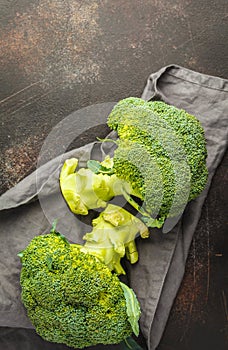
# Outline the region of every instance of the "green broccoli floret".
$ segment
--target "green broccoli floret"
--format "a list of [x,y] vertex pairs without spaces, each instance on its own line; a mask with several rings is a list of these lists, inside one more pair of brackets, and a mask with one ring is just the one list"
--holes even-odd
[[50,234],[38,236],[33,239],[23,252],[19,254],[22,263],[22,267],[20,280],[22,289],[22,301],[27,310],[28,315],[37,332],[43,339],[57,343],[64,343],[76,349],[98,344],[112,344],[119,343],[130,335],[133,331],[138,335],[138,321],[140,314],[139,304],[133,291],[128,287],[120,282],[116,274],[112,273],[104,263],[93,255],[82,253],[80,245],[71,244],[60,234],[52,230]]
[[208,175],[208,171],[206,164],[207,153],[205,135],[204,130],[198,119],[194,116],[188,113],[184,110],[169,105],[162,102],[157,101],[155,102],[147,102],[152,111],[163,119],[174,131],[178,136],[180,143],[183,147],[186,157],[187,162],[190,168],[191,178],[191,185],[189,197],[189,201],[195,198],[204,190],[207,180]]
[[205,187],[208,173],[206,166],[207,151],[203,128],[197,119],[193,116],[184,111],[160,101],[147,102],[139,98],[127,98],[119,102],[113,109],[108,118],[108,124],[110,128],[117,131],[119,138],[117,141],[118,146],[114,153],[113,162],[113,172],[120,178],[129,182],[135,191],[141,193],[138,197],[144,201],[143,207],[153,218],[157,217],[159,220],[158,224],[152,220],[147,221],[148,226],[161,226],[164,221],[167,217],[173,217],[181,214],[187,202],[197,197]]

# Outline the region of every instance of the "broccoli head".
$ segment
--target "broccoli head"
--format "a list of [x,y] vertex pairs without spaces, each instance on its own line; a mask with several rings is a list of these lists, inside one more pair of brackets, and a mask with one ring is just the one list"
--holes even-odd
[[[181,214],[187,202],[195,198],[199,195],[206,185],[208,172],[206,166],[206,160],[207,154],[205,137],[203,128],[197,118],[189,114],[185,111],[160,101],[147,102],[139,98],[132,97],[120,101],[113,109],[108,118],[108,124],[111,129],[116,130],[118,134],[117,147],[114,153],[113,162],[113,172],[120,178],[129,182],[135,191],[140,193],[138,197],[144,201],[143,206],[146,212],[159,219],[158,226],[162,224],[167,217],[173,217]],[[157,223],[152,221],[147,221],[149,226],[157,225]]]
[[133,332],[138,334],[138,321],[140,314],[139,304],[133,291],[128,287],[119,281],[118,277],[100,260],[95,256],[83,253],[80,245],[71,244],[60,234],[52,230],[50,234],[38,236],[33,239],[23,252],[19,254],[22,263],[22,267],[20,280],[22,288],[22,301],[27,310],[28,315],[38,334],[46,340],[57,343],[64,343],[76,349],[98,344],[113,344],[118,343],[125,339]]

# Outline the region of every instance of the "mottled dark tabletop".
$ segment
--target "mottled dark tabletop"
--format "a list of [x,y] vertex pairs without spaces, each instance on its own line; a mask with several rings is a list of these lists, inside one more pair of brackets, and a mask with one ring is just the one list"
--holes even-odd
[[[174,63],[199,72],[224,78],[228,77],[228,59],[227,28],[228,2],[224,0],[213,1],[195,0],[115,0],[91,1],[74,0],[29,0],[13,1],[0,0],[0,122],[1,128],[0,141],[1,153],[0,166],[1,194],[36,169],[37,158],[44,140],[54,126],[72,112],[81,108],[92,104],[119,100],[128,96],[140,96],[149,74],[168,64]],[[226,154],[214,177],[210,191],[203,208],[202,215],[193,239],[186,267],[186,273],[171,312],[168,323],[158,350],[224,350],[228,348],[228,283],[227,274],[228,268],[227,210],[228,202],[227,175],[228,155]],[[85,132],[80,136],[75,145],[81,145],[94,140],[97,130],[92,129]],[[104,126],[99,129],[100,134],[106,135],[107,130]]]

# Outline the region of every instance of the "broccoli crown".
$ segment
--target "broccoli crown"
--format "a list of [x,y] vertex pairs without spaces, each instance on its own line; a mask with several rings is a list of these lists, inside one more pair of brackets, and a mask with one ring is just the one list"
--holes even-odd
[[119,138],[117,142],[118,146],[114,154],[114,170],[117,176],[130,182],[133,188],[141,193],[141,197],[144,201],[144,206],[153,216],[157,214],[161,217],[176,216],[181,212],[188,201],[197,197],[204,188],[207,180],[207,173],[206,162],[207,152],[204,131],[199,121],[193,116],[184,111],[160,101],[147,102],[139,98],[135,98],[131,97],[120,101],[113,109],[108,118],[108,124],[110,128],[117,131]]
[[82,348],[93,345],[119,343],[133,332],[128,318],[124,293],[117,275],[111,273],[108,267],[92,255],[81,252],[79,246],[71,244],[62,236],[56,232],[44,235],[35,237],[21,254],[22,269],[21,271],[22,301],[27,310],[28,315],[38,334],[43,338],[52,342],[63,343],[75,348]]

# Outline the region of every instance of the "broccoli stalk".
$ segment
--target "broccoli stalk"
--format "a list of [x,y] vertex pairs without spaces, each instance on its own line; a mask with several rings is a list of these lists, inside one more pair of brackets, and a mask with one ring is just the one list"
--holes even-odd
[[81,248],[81,252],[92,254],[102,259],[105,264],[112,270],[113,270],[118,274],[126,274],[120,263],[121,258],[126,256],[132,265],[138,261],[138,253],[135,241],[135,238],[139,235],[143,238],[149,237],[149,233],[148,229],[144,223],[136,217],[124,209],[116,205],[108,204],[104,211],[95,219],[92,222],[93,228],[91,232],[85,234],[83,238],[86,242]]
[[89,209],[92,209],[106,206],[108,201],[115,195],[112,189],[113,187],[112,185],[116,178],[116,175],[111,176],[105,175],[97,175],[93,173],[90,169],[83,168],[76,172],[75,171],[77,167],[78,163],[78,159],[74,158],[66,160],[61,170],[60,177],[60,186],[62,193],[72,212],[76,214],[87,215]]
[[[82,237],[87,241],[82,248],[83,252],[88,252],[100,257],[111,270],[115,270],[119,274],[126,274],[120,263],[121,258],[126,254],[127,259],[133,264],[138,261],[138,254],[135,242],[135,239],[138,234],[143,238],[149,237],[149,233],[148,229],[142,221],[124,209],[118,206],[110,204],[107,205],[107,201],[116,195],[130,192],[134,193],[131,187],[124,181],[116,177],[108,167],[113,166],[111,158],[107,157],[102,163],[96,162],[90,163],[90,167],[94,170],[82,168],[76,172],[78,161],[75,157],[65,161],[60,174],[60,185],[62,193],[68,205],[73,213],[86,215],[89,209],[107,206],[103,212],[98,217],[92,221],[93,230]],[[97,174],[96,172],[102,169],[102,173]],[[111,173],[111,175],[104,174],[103,172]]]
[[[100,257],[110,269],[115,271],[118,274],[126,274],[120,263],[121,258],[126,254],[127,259],[133,264],[138,261],[138,253],[135,242],[135,239],[138,234],[143,238],[149,237],[149,233],[148,229],[142,221],[124,209],[116,205],[108,204],[105,200],[107,201],[116,195],[125,194],[127,190],[133,192],[127,183],[117,178],[115,174],[112,174],[109,167],[113,165],[111,160],[108,156],[102,163],[96,162],[90,164],[93,170],[82,168],[76,172],[78,161],[75,157],[65,161],[60,174],[60,185],[62,193],[68,205],[73,213],[86,215],[89,209],[106,206],[105,210],[95,219],[92,222],[93,230],[83,237],[86,241],[85,245],[81,248],[84,253],[88,252]],[[102,173],[96,174],[97,170],[96,166],[99,166],[99,171],[104,171],[112,175]]]
[[[105,167],[106,165],[110,164],[110,158],[105,160],[103,163],[99,163],[100,168],[102,168],[103,172],[98,174],[92,166],[93,171],[88,168],[82,168],[76,171],[78,164],[78,158],[72,158],[65,161],[60,173],[60,186],[62,194],[66,201],[71,211],[76,214],[87,215],[90,209],[101,208],[106,207],[108,201],[115,196],[122,194],[122,188],[125,188],[130,194],[136,194],[128,183],[118,178],[115,174],[111,174],[110,169]],[[105,173],[104,169],[106,169],[108,173]]]

